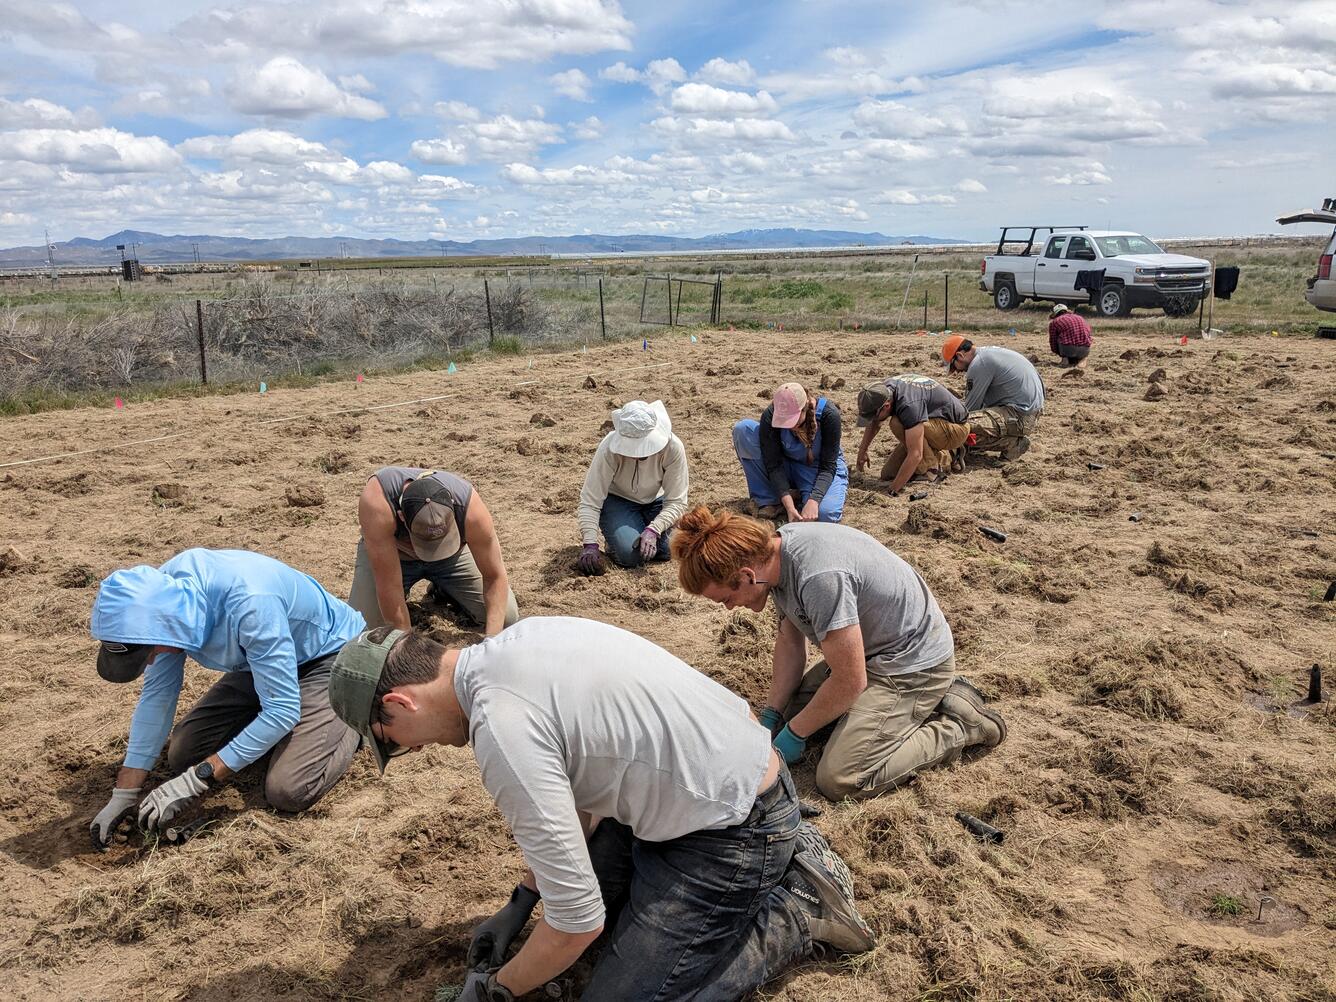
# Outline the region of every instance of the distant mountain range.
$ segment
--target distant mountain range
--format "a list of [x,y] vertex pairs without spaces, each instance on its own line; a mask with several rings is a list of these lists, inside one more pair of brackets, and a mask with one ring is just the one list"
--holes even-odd
[[[746,230],[694,238],[639,234],[544,236],[458,241],[288,237],[260,239],[203,235],[165,235],[128,229],[97,240],[81,237],[52,245],[57,266],[78,267],[119,264],[122,253],[116,245],[126,245],[125,256],[136,253],[143,264],[190,263],[197,255],[204,262],[331,258],[393,258],[404,257],[635,253],[678,251],[698,251],[960,243],[964,241],[921,235],[898,236],[847,231],[782,228]],[[46,248],[39,245],[0,250],[0,268],[37,268],[47,266]]]

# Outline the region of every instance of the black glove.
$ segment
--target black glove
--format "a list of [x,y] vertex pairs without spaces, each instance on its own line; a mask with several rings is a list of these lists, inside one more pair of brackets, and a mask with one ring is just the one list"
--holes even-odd
[[466,962],[471,969],[480,967],[495,969],[502,964],[514,939],[523,928],[540,899],[539,894],[520,884],[513,891],[509,901],[494,915],[479,925],[473,932]]

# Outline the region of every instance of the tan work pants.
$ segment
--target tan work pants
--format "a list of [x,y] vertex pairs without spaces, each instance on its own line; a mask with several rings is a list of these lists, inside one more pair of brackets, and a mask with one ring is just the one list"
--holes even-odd
[[[400,564],[405,594],[420,580],[427,580],[457,603],[479,625],[485,625],[486,615],[483,577],[466,545],[454,557],[428,562],[401,557]],[[363,541],[359,540],[348,604],[363,615],[369,630],[386,624],[380,609],[373,570]],[[519,618],[515,596],[512,589],[508,594],[504,626],[513,625]]]
[[[868,686],[847,712],[835,724],[816,770],[816,785],[822,794],[832,800],[872,797],[895,788],[923,769],[954,760],[968,744],[963,726],[951,718],[934,713],[955,677],[953,656],[942,663],[922,671],[904,675],[868,677]],[[799,689],[784,715],[787,720],[802,709],[830,673],[824,660],[813,666],[805,675]]]
[[[970,431],[967,425],[950,422],[943,419],[930,419],[924,422],[924,449],[916,473],[925,474],[933,470],[950,471],[951,452],[963,445]],[[897,418],[892,417],[887,424],[899,444],[883,465],[880,476],[882,480],[894,480],[908,454],[905,442],[905,428]]]

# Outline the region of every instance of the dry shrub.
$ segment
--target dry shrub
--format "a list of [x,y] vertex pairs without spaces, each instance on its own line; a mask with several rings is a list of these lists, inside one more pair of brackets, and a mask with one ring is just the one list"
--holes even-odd
[[1311,779],[1292,785],[1285,801],[1271,808],[1268,815],[1273,824],[1288,835],[1294,848],[1303,855],[1326,858],[1336,857],[1336,781],[1329,776]]
[[1118,820],[1133,814],[1153,814],[1162,806],[1164,792],[1171,779],[1164,752],[1132,735],[1107,730],[1086,744],[1062,743],[1047,758],[1051,772],[1038,784],[1037,799],[1062,814],[1087,815],[1107,820]]
[[[1087,704],[1105,706],[1143,719],[1179,721],[1183,718],[1186,702],[1184,691],[1174,680],[1151,667],[1149,663],[1124,663],[1102,660],[1086,668],[1087,689],[1082,699]],[[1081,654],[1073,658],[1079,665]]]

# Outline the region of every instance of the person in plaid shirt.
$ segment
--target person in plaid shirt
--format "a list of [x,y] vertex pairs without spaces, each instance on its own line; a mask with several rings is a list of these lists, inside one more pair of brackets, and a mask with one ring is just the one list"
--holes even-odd
[[1086,320],[1063,304],[1056,304],[1050,313],[1049,336],[1050,351],[1060,356],[1067,367],[1084,368],[1093,341],[1090,327]]

